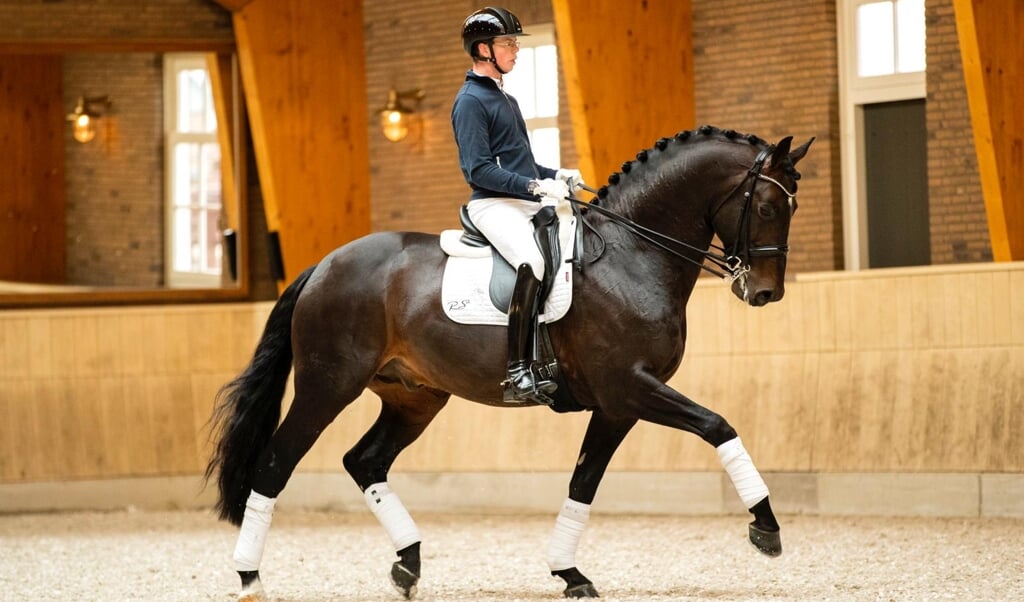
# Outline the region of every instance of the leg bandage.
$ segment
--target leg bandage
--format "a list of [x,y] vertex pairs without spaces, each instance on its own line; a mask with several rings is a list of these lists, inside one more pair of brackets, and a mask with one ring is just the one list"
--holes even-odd
[[576,567],[575,555],[584,529],[588,521],[590,513],[590,505],[581,503],[567,498],[557,518],[553,534],[549,545],[547,559],[550,570],[555,571]]
[[401,550],[422,540],[420,534],[412,518],[400,500],[397,494],[392,491],[386,482],[373,484],[365,489],[364,496],[367,504],[386,531],[397,551]]
[[270,526],[276,499],[266,497],[252,490],[248,498],[242,524],[233,557],[236,571],[257,571],[260,565],[266,539]]
[[721,462],[736,489],[739,496],[748,509],[752,507],[769,495],[768,488],[754,465],[750,456],[743,446],[741,439],[737,437],[724,443],[716,448]]

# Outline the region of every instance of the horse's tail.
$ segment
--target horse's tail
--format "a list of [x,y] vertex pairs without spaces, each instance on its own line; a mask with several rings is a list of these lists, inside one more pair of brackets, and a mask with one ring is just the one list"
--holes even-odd
[[268,444],[279,423],[282,400],[293,360],[291,342],[292,318],[296,302],[315,265],[302,273],[286,289],[273,307],[251,361],[241,374],[221,388],[216,397],[216,402],[211,419],[211,434],[216,446],[205,472],[206,482],[216,473],[219,495],[215,508],[220,518],[236,525],[241,525],[251,485],[253,467],[259,455]]

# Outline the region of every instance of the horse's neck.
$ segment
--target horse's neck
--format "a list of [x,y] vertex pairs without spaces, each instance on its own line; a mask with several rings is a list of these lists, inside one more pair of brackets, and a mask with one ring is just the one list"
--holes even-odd
[[681,148],[669,157],[652,157],[650,162],[637,164],[627,176],[621,176],[618,185],[612,186],[601,205],[652,231],[683,244],[661,241],[667,246],[693,261],[688,261],[630,232],[610,220],[604,221],[600,230],[603,237],[610,241],[611,252],[627,265],[645,265],[641,278],[658,281],[685,303],[700,273],[699,264],[704,262],[701,252],[708,249],[713,238],[713,233],[707,219],[710,204],[722,200],[727,192],[729,174],[723,173],[721,160],[715,153],[700,153],[694,148]]
[[[633,232],[609,219],[601,219],[595,228],[605,243],[605,259],[618,267],[617,272],[628,274],[637,286],[649,291],[652,286],[664,290],[670,303],[686,302],[700,273],[699,265],[703,260],[701,254],[693,249],[707,250],[713,237],[700,214],[677,215],[672,218],[656,214],[650,215],[641,207],[633,206],[631,210],[618,211],[611,203],[609,209],[657,233],[685,244],[679,244],[655,237],[658,242],[679,254],[692,259],[688,261]],[[667,203],[663,207],[672,207],[673,203]]]

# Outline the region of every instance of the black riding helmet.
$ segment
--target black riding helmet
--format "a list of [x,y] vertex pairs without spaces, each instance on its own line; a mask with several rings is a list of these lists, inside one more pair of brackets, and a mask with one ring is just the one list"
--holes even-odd
[[[494,38],[504,36],[523,36],[530,35],[523,32],[519,19],[507,9],[495,7],[487,7],[471,14],[464,22],[462,33],[463,44],[466,51],[472,58],[479,59],[476,50],[476,43],[486,41],[490,47]],[[492,46],[490,62],[494,63]]]

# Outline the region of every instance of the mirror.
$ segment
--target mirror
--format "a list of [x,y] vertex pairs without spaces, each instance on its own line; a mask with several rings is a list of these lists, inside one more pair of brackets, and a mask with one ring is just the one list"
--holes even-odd
[[[233,52],[212,52],[167,53],[158,51],[72,52],[0,55],[0,79],[6,99],[0,110],[0,139],[7,157],[0,168],[0,307],[242,299],[248,294],[244,228],[245,158],[241,156],[244,120],[240,80]],[[89,113],[95,133],[75,136],[71,117]]]

